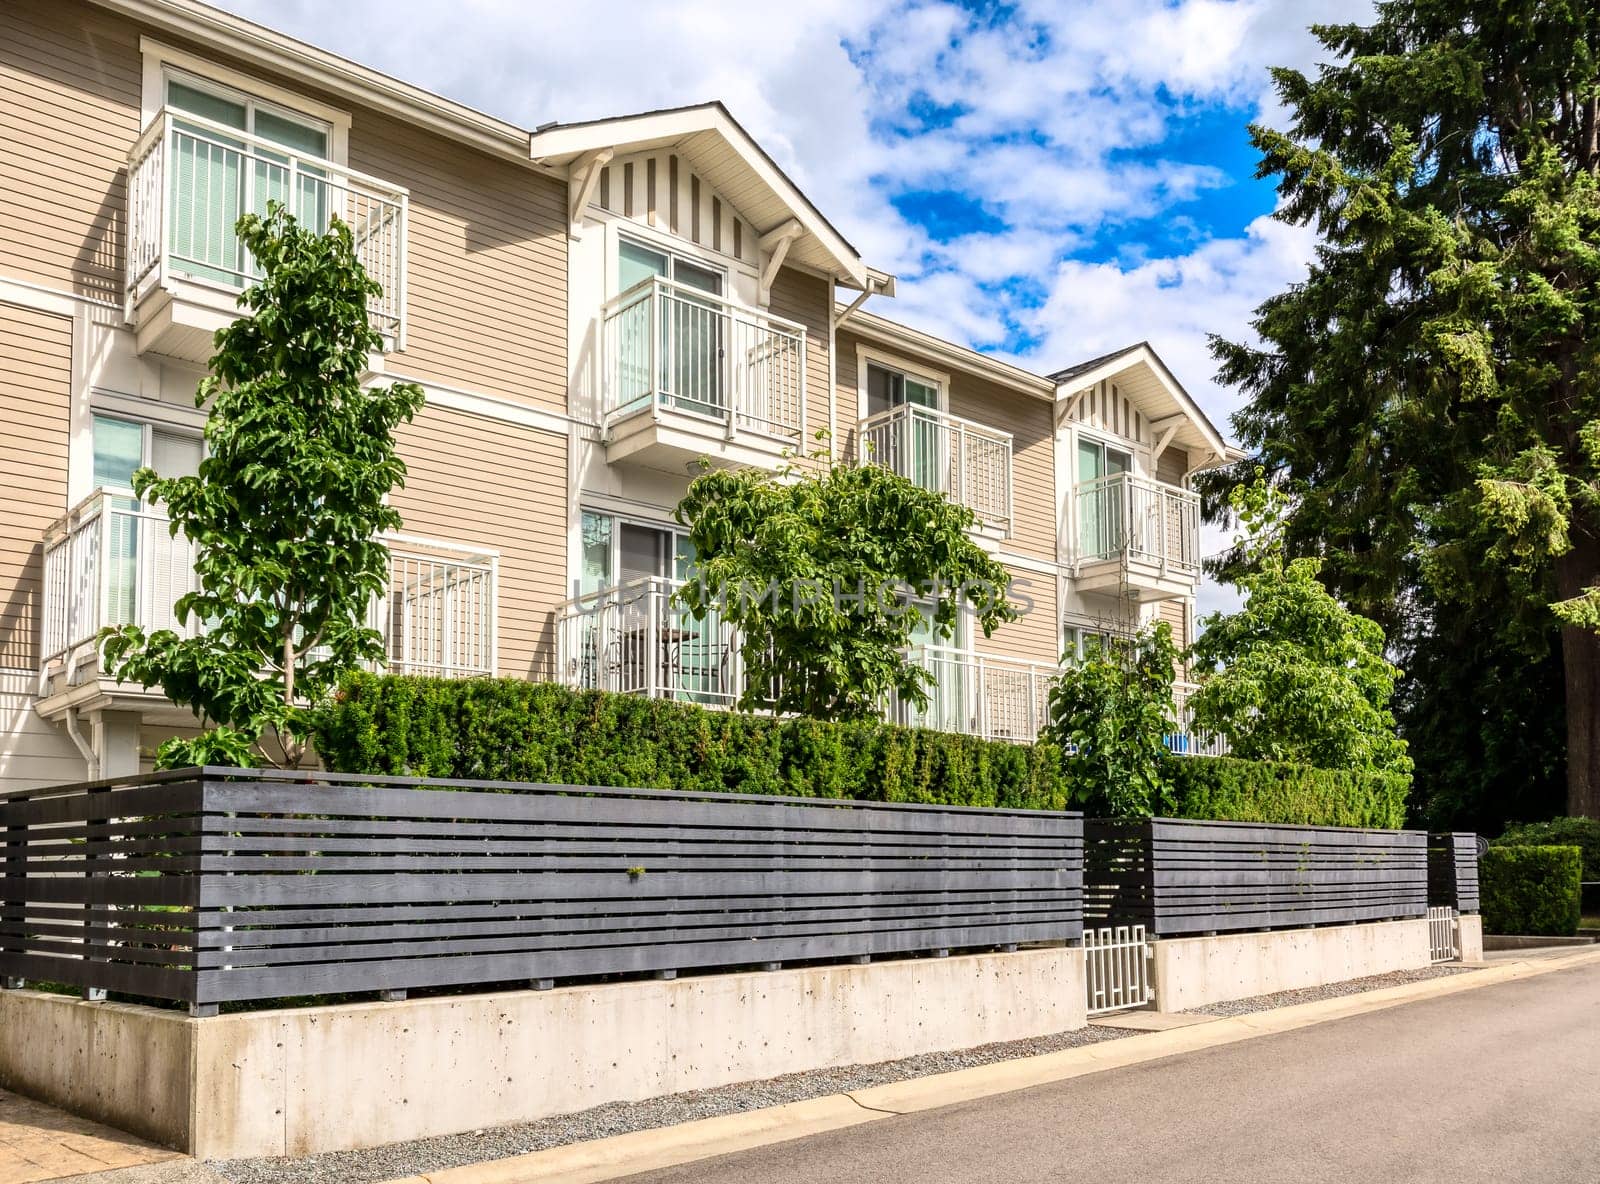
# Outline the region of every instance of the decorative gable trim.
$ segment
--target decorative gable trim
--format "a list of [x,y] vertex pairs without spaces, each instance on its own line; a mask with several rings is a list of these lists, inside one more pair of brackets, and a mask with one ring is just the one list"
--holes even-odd
[[682,238],[708,250],[757,267],[760,238],[749,223],[675,151],[664,149],[656,151],[593,161],[592,168],[598,176],[589,193],[589,204],[598,209]]

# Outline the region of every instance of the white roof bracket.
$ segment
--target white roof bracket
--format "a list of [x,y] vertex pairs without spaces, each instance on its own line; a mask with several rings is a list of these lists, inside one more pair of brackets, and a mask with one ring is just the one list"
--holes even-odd
[[762,261],[759,283],[759,303],[765,307],[770,301],[770,290],[792,244],[803,232],[803,228],[797,219],[792,218],[760,236],[757,246]]
[[614,149],[608,147],[585,152],[572,162],[569,171],[569,236],[576,238],[581,228],[583,213],[593,198],[602,170],[613,159]]

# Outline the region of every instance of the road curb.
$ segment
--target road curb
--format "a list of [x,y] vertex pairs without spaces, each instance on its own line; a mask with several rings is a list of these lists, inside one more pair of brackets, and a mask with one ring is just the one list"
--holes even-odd
[[1162,1031],[1142,1033],[1117,1040],[892,1083],[778,1106],[609,1137],[504,1159],[410,1176],[387,1184],[593,1184],[910,1113],[919,1112],[1298,1029],[1407,1004],[1542,975],[1600,961],[1600,948],[1524,961],[1497,962],[1472,973],[1434,979]]

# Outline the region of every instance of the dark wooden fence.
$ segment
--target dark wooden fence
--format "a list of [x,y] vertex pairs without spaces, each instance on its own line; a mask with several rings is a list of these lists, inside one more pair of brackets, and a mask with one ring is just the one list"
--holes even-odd
[[1425,916],[1428,903],[1428,837],[1422,832],[1156,819],[1142,822],[1089,821],[1086,825],[1085,876],[1085,920],[1090,924],[1143,924],[1151,936],[1162,937],[1257,929],[1284,928]]
[[1430,833],[1429,840],[1428,889],[1430,905],[1454,907],[1459,913],[1475,913],[1479,911],[1478,839],[1476,834],[1463,832]]
[[351,992],[464,987],[518,981],[827,960],[1082,938],[1082,818],[1074,814],[532,785],[281,774],[205,769],[49,790],[0,800],[5,845],[0,920],[0,975],[186,1002],[202,1015],[220,1002]]

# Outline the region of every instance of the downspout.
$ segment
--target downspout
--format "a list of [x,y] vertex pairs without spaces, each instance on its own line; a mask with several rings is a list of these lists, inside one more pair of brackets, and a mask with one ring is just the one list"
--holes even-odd
[[78,707],[68,707],[65,712],[64,723],[66,733],[85,761],[87,768],[86,780],[91,781],[99,780],[100,774],[100,760],[91,743],[84,738],[80,725]]

